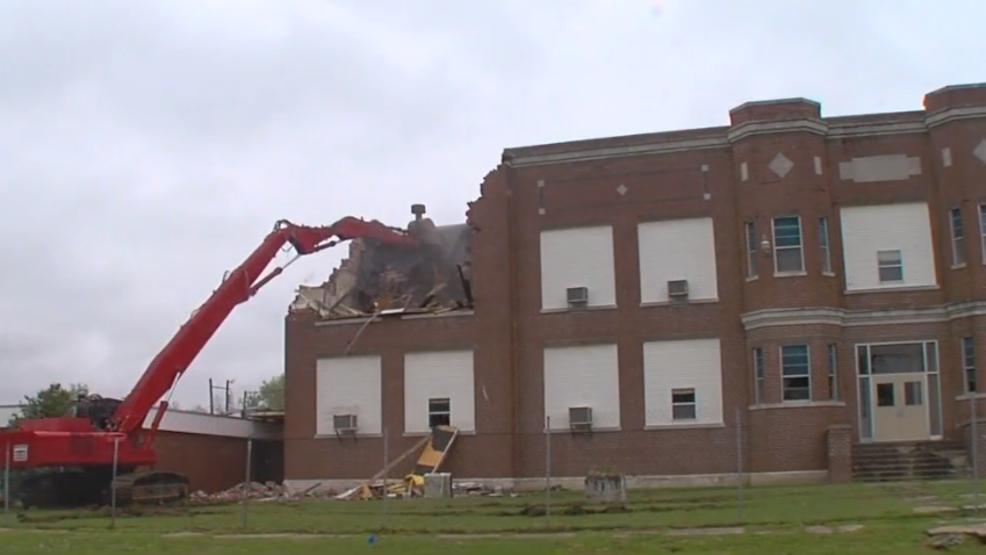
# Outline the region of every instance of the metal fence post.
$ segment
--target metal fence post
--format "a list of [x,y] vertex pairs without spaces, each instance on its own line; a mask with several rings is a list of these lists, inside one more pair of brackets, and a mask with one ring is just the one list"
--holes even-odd
[[736,408],[736,453],[737,475],[737,510],[738,518],[742,521],[744,514],[744,495],[743,444],[742,421],[742,408]]
[[386,521],[388,510],[389,487],[388,485],[389,471],[388,467],[389,463],[389,441],[388,428],[383,428],[383,481],[382,514],[380,527],[382,532],[386,525]]
[[5,526],[9,527],[11,524],[10,511],[11,499],[12,493],[10,487],[11,453],[11,445],[9,441],[6,443],[5,454],[4,481],[4,504]]
[[252,437],[248,437],[247,446],[247,453],[246,457],[244,491],[242,502],[242,528],[248,528],[248,504],[250,490],[252,489],[252,462],[253,444]]
[[972,479],[973,493],[974,515],[979,516],[979,488],[978,477],[979,471],[978,444],[979,440],[978,429],[978,417],[976,392],[973,392],[970,402],[970,414],[972,463]]
[[113,460],[112,469],[112,477],[110,486],[111,500],[111,528],[115,530],[117,523],[117,481],[120,437],[116,436],[114,439]]
[[546,475],[545,479],[546,495],[545,511],[546,519],[546,527],[550,528],[551,524],[551,443],[551,419],[549,415],[546,419],[545,431],[546,441]]

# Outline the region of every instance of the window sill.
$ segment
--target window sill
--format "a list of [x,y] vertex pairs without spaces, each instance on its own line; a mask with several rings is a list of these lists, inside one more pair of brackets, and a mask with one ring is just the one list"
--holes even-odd
[[758,281],[759,277],[758,275],[756,276],[747,276],[746,278],[746,282],[750,283],[751,282]]
[[967,267],[967,263],[962,263],[958,264],[952,264],[950,269],[955,270],[962,269]]
[[547,308],[549,309],[542,308],[540,311],[541,314],[559,314],[568,313],[587,312],[605,310],[614,310],[618,308],[616,304],[610,305],[592,305],[584,307]]
[[956,396],[955,399],[957,401],[969,401],[973,399],[986,399],[986,392],[978,392],[976,393],[966,393]]
[[774,278],[785,278],[800,277],[804,277],[808,275],[806,271],[799,271],[797,272],[776,272],[773,274]]
[[[406,431],[402,433],[402,437],[426,437],[432,433],[429,431]],[[457,435],[464,435],[468,436],[472,435],[476,435],[476,430],[467,430],[459,429],[457,431]]]
[[606,427],[599,427],[593,428],[589,431],[580,431],[574,432],[569,428],[553,428],[549,431],[542,428],[542,433],[561,434],[567,434],[576,433],[580,434],[591,433],[598,433],[621,432],[622,428],[619,426],[610,426]]
[[653,301],[641,302],[639,306],[642,308],[670,306],[682,306],[708,304],[713,304],[721,302],[719,298],[690,298],[683,301]]
[[846,295],[853,295],[866,294],[883,293],[906,292],[931,291],[940,289],[940,285],[909,286],[905,285],[893,285],[889,286],[863,289],[847,289],[842,292]]
[[358,433],[355,435],[344,435],[338,436],[334,433],[329,434],[315,434],[312,439],[323,440],[336,440],[369,439],[379,439],[383,437],[383,433]]
[[709,423],[680,423],[658,424],[653,424],[645,425],[644,430],[647,431],[674,430],[703,429],[720,429],[725,427],[725,424],[721,422],[715,423],[707,422]]
[[845,407],[846,403],[842,401],[789,401],[789,402],[749,405],[748,410],[764,410],[787,409],[831,407]]
[[822,272],[822,275],[825,277],[836,277],[836,274],[833,272]]

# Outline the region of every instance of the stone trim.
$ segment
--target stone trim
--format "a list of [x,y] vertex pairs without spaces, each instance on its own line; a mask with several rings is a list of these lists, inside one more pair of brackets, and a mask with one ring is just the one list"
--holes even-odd
[[938,111],[915,118],[915,112],[899,112],[900,119],[888,121],[866,121],[865,116],[845,122],[843,117],[830,120],[807,119],[765,122],[747,122],[731,128],[711,128],[709,132],[719,132],[705,137],[682,139],[675,138],[681,134],[676,131],[652,134],[648,137],[651,141],[633,145],[605,146],[607,142],[621,137],[602,138],[595,140],[573,142],[573,150],[565,152],[538,153],[538,146],[508,148],[503,151],[504,164],[516,168],[626,157],[665,154],[679,152],[727,148],[734,142],[756,135],[798,132],[806,132],[818,135],[828,140],[922,133],[950,122],[986,118],[986,107],[957,107]]
[[889,325],[941,323],[962,318],[977,316],[986,316],[986,301],[967,301],[930,307],[899,309],[850,310],[832,307],[795,308],[791,309],[767,309],[749,312],[740,316],[746,331],[764,328],[783,326],[826,325],[845,327],[857,327]]

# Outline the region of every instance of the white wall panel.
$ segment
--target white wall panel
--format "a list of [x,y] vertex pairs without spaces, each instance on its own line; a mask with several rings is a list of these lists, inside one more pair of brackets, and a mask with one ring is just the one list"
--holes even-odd
[[[937,279],[928,205],[923,202],[865,206],[848,206],[841,209],[841,227],[847,290],[881,289],[937,285]],[[877,253],[883,250],[901,250],[904,279],[903,283],[883,284],[879,281]]]
[[588,287],[589,306],[616,306],[614,255],[612,228],[608,226],[591,227],[541,231],[540,244],[542,296],[542,308],[548,310],[568,308],[566,289],[570,287]]
[[544,350],[544,396],[545,416],[551,418],[551,429],[569,429],[568,411],[570,407],[592,406],[595,430],[618,429],[620,425],[620,409],[618,351],[616,344],[548,348]]
[[334,415],[356,414],[357,418],[357,434],[382,434],[382,393],[381,360],[379,356],[349,356],[319,359],[317,363],[316,408],[317,412],[316,435],[335,435],[333,420]]
[[405,433],[429,433],[429,399],[446,398],[450,400],[450,424],[463,432],[475,432],[474,355],[472,350],[458,350],[454,351],[436,351],[409,353],[405,355],[404,383],[405,423]]
[[718,298],[716,253],[714,235],[714,226],[712,218],[688,218],[642,223],[638,225],[638,238],[642,303],[668,302],[667,281],[687,279],[689,287],[689,298],[697,300],[714,300]]
[[[645,407],[646,413],[645,426],[676,425],[686,423],[711,425],[723,423],[721,350],[719,338],[648,342],[644,344]],[[695,389],[697,419],[691,421],[673,421],[672,416],[672,389]]]

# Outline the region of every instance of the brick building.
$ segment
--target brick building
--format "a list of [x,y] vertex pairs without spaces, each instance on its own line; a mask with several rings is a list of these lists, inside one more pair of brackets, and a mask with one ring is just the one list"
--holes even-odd
[[[448,420],[461,430],[446,467],[459,478],[518,480],[545,476],[549,440],[552,476],[577,477],[600,465],[659,480],[714,481],[742,468],[760,481],[846,479],[853,445],[867,442],[963,440],[974,386],[983,379],[986,345],[986,85],[947,87],[926,95],[922,111],[825,118],[819,104],[802,98],[748,103],[731,110],[729,126],[506,149],[500,165],[486,176],[466,216],[472,229],[468,279],[475,307],[438,313],[340,317],[297,303],[286,321],[287,407],[285,445],[285,477],[295,485],[366,478],[383,466],[384,434],[392,458],[436,423]],[[355,414],[356,437],[335,433],[336,417]]]

